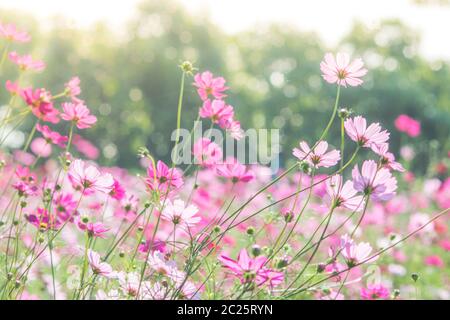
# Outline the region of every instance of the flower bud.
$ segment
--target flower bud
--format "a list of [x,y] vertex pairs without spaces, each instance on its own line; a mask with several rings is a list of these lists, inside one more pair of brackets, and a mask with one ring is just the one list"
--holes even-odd
[[185,61],[181,63],[180,67],[183,71],[184,72],[188,74],[192,74],[194,70],[194,68],[191,62],[187,61]]
[[353,113],[351,109],[343,108],[342,108],[338,110],[338,114],[339,118],[343,119],[344,120],[350,117],[352,113]]
[[221,227],[217,225],[215,227],[214,225],[213,232],[216,233],[220,233],[221,231]]
[[414,282],[417,282],[420,278],[420,277],[417,273],[413,273],[412,275],[411,273],[411,277]]
[[248,227],[246,231],[247,235],[252,236],[255,234],[255,230],[254,227]]
[[289,262],[287,258],[280,258],[276,260],[276,268],[278,269],[282,269],[286,267],[287,267],[288,263]]
[[262,251],[260,246],[255,244],[255,245],[252,246],[251,252],[254,257],[256,257],[260,255],[261,255]]

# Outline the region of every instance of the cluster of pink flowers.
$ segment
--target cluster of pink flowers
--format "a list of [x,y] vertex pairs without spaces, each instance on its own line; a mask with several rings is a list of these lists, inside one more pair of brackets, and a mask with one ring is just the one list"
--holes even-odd
[[420,122],[408,116],[409,115],[401,114],[395,121],[395,127],[396,127],[398,131],[406,133],[408,135],[413,138],[419,136],[421,132],[421,126]]
[[[10,95],[21,99],[35,125],[23,150],[0,149],[0,182],[3,192],[0,196],[0,260],[8,274],[1,280],[3,296],[9,299],[46,298],[64,299],[70,296],[76,299],[190,299],[316,298],[324,300],[398,298],[397,281],[363,282],[369,273],[368,266],[376,261],[382,276],[403,279],[409,262],[415,268],[417,260],[409,257],[405,239],[431,247],[422,257],[423,265],[430,270],[446,268],[446,255],[450,249],[447,212],[450,206],[450,179],[446,176],[445,162],[437,169],[435,177],[421,181],[408,172],[410,158],[404,151],[397,160],[389,148],[390,134],[378,123],[370,123],[360,115],[345,119],[341,151],[326,141],[328,130],[335,122],[331,121],[318,142],[301,141],[292,151],[293,166],[276,173],[261,165],[248,166],[240,159],[226,154],[218,141],[206,135],[193,143],[193,163],[185,168],[153,158],[152,153],[145,148],[140,149],[143,176],[117,167],[103,167],[92,161],[100,157],[99,149],[77,132],[91,127],[98,121],[81,98],[80,78],[74,77],[63,85],[63,91],[55,96],[46,88],[22,88],[19,81],[7,81],[5,86]],[[236,139],[243,136],[240,124],[235,118],[234,108],[225,102],[227,88],[225,79],[206,71],[194,76],[194,85],[203,104],[199,111],[200,117],[227,131]],[[363,85],[363,77],[367,72],[361,59],[351,60],[347,54],[339,53],[335,57],[328,53],[320,65],[323,79],[339,88]],[[23,72],[43,70],[45,65],[27,55],[21,56],[14,51],[9,53],[10,60]],[[13,26],[0,24],[0,38],[10,42],[27,42],[31,37]],[[405,116],[394,123],[399,130],[413,136],[420,134],[420,124]],[[444,210],[439,219],[432,217],[430,207]],[[408,297],[409,284],[400,288],[400,298]],[[56,161],[50,157],[56,147],[63,149]],[[354,155],[347,158],[344,146],[348,141]],[[392,249],[385,259],[378,259],[379,254]],[[360,153],[364,152],[364,161],[356,162]],[[395,178],[403,172],[403,180]],[[330,120],[335,120],[336,108]]]
[[200,109],[199,114],[201,118],[209,118],[213,123],[217,124],[222,128],[228,131],[232,137],[239,140],[244,136],[240,124],[240,122],[235,120],[234,110],[233,106],[229,105],[223,100],[226,96],[223,92],[229,89],[229,88],[225,86],[225,79],[221,77],[215,77],[211,72],[207,71],[195,75],[194,80],[195,80],[194,84],[200,97],[203,102],[203,105]]

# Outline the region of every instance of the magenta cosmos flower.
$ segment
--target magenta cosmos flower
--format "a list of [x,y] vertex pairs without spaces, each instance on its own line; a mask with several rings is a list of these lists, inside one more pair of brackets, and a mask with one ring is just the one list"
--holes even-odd
[[179,189],[183,184],[182,174],[176,168],[170,169],[163,161],[158,161],[155,170],[151,164],[147,170],[147,177],[145,180],[146,184],[151,191],[159,191],[163,195],[167,192],[173,191]]
[[51,93],[43,88],[39,88],[34,90],[32,88],[28,88],[21,91],[21,95],[26,104],[30,107],[33,114],[38,118],[43,121],[54,123],[58,123],[60,120],[58,116],[60,112],[53,106]]
[[352,140],[356,142],[362,147],[370,147],[374,144],[381,144],[386,143],[389,139],[389,134],[385,129],[383,132],[381,127],[378,123],[374,123],[367,127],[366,119],[360,116],[358,116],[351,119],[347,119],[344,124],[346,133]]
[[203,138],[194,144],[193,149],[193,154],[198,164],[202,165],[200,166],[210,167],[222,161],[222,156],[223,156],[221,148],[214,142],[207,138]]
[[309,146],[306,142],[302,141],[300,144],[300,149],[296,148],[293,151],[293,155],[301,161],[305,160],[312,166],[315,168],[323,167],[328,168],[333,166],[337,164],[340,159],[340,152],[336,150],[326,152],[328,148],[328,143],[325,141],[321,141],[311,150]]
[[204,71],[206,72],[196,74],[194,78],[194,86],[197,87],[197,91],[201,99],[205,102],[211,96],[217,99],[222,99],[227,96],[223,92],[230,88],[225,86],[225,79],[222,77],[218,77],[214,78],[213,74],[208,71]]
[[363,242],[356,244],[347,234],[341,237],[341,253],[349,267],[352,267],[360,263],[366,262],[366,261],[370,256],[372,249],[371,244]]
[[210,118],[213,123],[225,123],[229,121],[233,121],[234,114],[234,110],[232,106],[228,105],[222,100],[213,100],[211,103],[211,100],[206,100],[203,105],[199,112],[200,117],[205,118]]
[[53,144],[63,148],[67,147],[65,143],[69,140],[67,136],[63,136],[57,132],[56,131],[52,131],[48,126],[44,125],[37,124],[36,126],[36,130],[41,133],[43,137],[48,144]]
[[172,202],[169,200],[166,201],[166,204],[162,212],[161,217],[164,220],[171,222],[175,226],[180,226],[183,230],[187,230],[192,227],[196,225],[201,221],[201,217],[195,215],[198,213],[198,209],[195,205],[190,205],[186,207],[184,201],[177,199]]
[[360,211],[364,208],[364,203],[363,196],[357,194],[357,190],[355,190],[353,186],[353,182],[347,180],[343,185],[342,177],[339,175],[335,175],[326,181],[326,189],[327,193],[330,198],[330,203],[337,208],[346,208],[353,211]]
[[372,150],[381,157],[380,162],[382,166],[388,169],[397,171],[401,172],[405,172],[406,171],[401,164],[395,161],[395,157],[392,153],[388,152],[389,148],[389,144],[386,143],[377,145],[376,144],[372,145]]
[[390,296],[389,290],[387,288],[380,284],[369,284],[367,288],[361,288],[360,295],[361,293],[361,298],[364,300],[388,299]]
[[79,190],[90,193],[90,192],[97,191],[105,193],[109,193],[113,188],[114,184],[114,180],[111,174],[108,173],[102,174],[100,172],[96,167],[92,166],[86,166],[84,162],[80,159],[76,159],[71,165],[69,169],[68,176],[71,182],[74,189]]
[[348,54],[344,53],[337,53],[336,60],[332,53],[327,53],[324,58],[320,65],[320,68],[322,72],[322,78],[329,83],[337,83],[338,85],[346,87],[347,85],[352,86],[359,86],[364,82],[360,78],[367,74],[367,69],[363,68],[364,64],[361,58],[356,59],[350,63],[350,58]]
[[42,208],[37,208],[37,210],[29,214],[25,215],[28,222],[30,223],[40,230],[45,231],[50,229],[55,230],[57,230],[61,225],[62,224],[58,217],[50,214],[49,213],[46,209]]
[[19,68],[23,71],[29,70],[40,71],[44,70],[46,66],[44,62],[39,60],[33,60],[33,58],[29,55],[25,55],[21,56],[19,55],[15,52],[11,52],[8,56],[10,60],[14,63],[19,66]]
[[250,283],[255,281],[259,285],[263,284],[266,280],[264,266],[267,260],[267,258],[263,256],[259,256],[254,259],[251,259],[248,254],[246,249],[242,249],[239,254],[237,261],[223,254],[218,257],[218,259],[226,269],[227,268],[232,271],[234,275],[238,277],[242,283]]
[[9,41],[21,42],[22,43],[28,42],[32,39],[31,38],[27,32],[18,30],[15,25],[11,24],[1,24],[0,22],[0,37],[4,38]]
[[253,171],[248,170],[246,166],[238,162],[238,160],[233,158],[228,158],[225,164],[219,165],[216,168],[217,175],[227,178],[231,179],[233,183],[242,182],[247,182],[251,181],[254,177]]
[[384,168],[379,168],[377,164],[372,160],[368,160],[363,162],[361,172],[356,164],[352,172],[353,181],[354,187],[357,191],[362,192],[366,195],[370,195],[374,201],[386,201],[391,199],[395,196],[397,187],[397,180],[393,177],[388,169]]
[[79,229],[86,232],[90,238],[95,237],[105,238],[105,233],[109,231],[110,229],[105,226],[102,222],[85,222],[83,218],[82,217],[78,217],[74,220]]
[[112,278],[116,275],[112,268],[109,264],[105,262],[101,262],[100,255],[96,252],[92,250],[89,249],[87,255],[89,264],[94,274],[106,277],[107,278]]
[[396,127],[398,131],[403,132],[407,134],[411,137],[416,137],[420,135],[421,131],[421,126],[420,122],[406,115],[402,114],[395,121],[395,127]]
[[78,129],[84,129],[89,128],[97,122],[97,118],[93,115],[90,114],[90,110],[82,103],[62,103],[63,112],[60,117],[67,121],[71,121],[75,123]]

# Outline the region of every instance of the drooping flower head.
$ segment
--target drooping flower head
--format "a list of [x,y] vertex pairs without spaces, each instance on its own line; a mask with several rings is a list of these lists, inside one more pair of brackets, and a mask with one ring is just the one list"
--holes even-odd
[[8,56],[11,61],[17,65],[20,69],[20,70],[25,71],[29,70],[40,71],[44,70],[46,66],[44,62],[39,60],[35,60],[30,56],[32,55],[25,55],[21,56],[19,55],[15,52],[11,52]]
[[338,150],[334,150],[327,152],[328,147],[328,143],[325,141],[321,141],[311,150],[308,144],[303,140],[300,144],[300,149],[296,148],[293,151],[293,155],[301,161],[305,160],[312,166],[316,168],[324,167],[327,168],[331,167],[337,164],[340,159],[340,153]]
[[395,196],[397,187],[397,180],[393,177],[388,169],[384,168],[379,168],[375,161],[371,160],[368,160],[363,163],[361,172],[356,164],[352,172],[353,181],[354,187],[357,191],[362,192],[366,195],[370,195],[374,201],[387,201],[391,199]]
[[206,72],[196,74],[194,78],[194,86],[197,87],[197,91],[201,99],[205,101],[211,97],[218,99],[222,99],[227,96],[223,92],[229,88],[225,86],[225,79],[222,77],[218,77],[214,78],[213,74],[208,71],[204,71]]
[[67,136],[63,136],[59,133],[55,131],[52,131],[49,127],[45,125],[37,124],[36,126],[36,130],[41,133],[43,137],[48,144],[53,144],[63,148],[67,147],[65,143],[69,140]]
[[81,217],[77,217],[76,220],[76,224],[80,230],[87,232],[88,236],[92,238],[105,238],[105,233],[106,233],[111,229],[107,227],[101,222],[84,222],[83,218]]
[[389,146],[386,142],[382,144],[373,144],[372,146],[372,150],[381,157],[380,161],[383,167],[384,167],[390,170],[393,170],[401,172],[405,172],[405,170],[401,164],[395,161],[395,156],[391,153],[387,150],[389,150]]
[[[80,85],[80,79],[77,77],[72,77],[65,85],[65,91],[66,95],[72,98],[72,99],[77,97],[81,92]],[[73,101],[76,102],[78,101]]]
[[329,83],[337,83],[338,85],[346,87],[347,85],[352,86],[359,86],[364,82],[360,78],[367,74],[367,69],[363,68],[364,64],[362,60],[358,58],[351,62],[348,54],[344,53],[337,53],[336,60],[332,53],[327,53],[324,58],[320,65],[320,68],[322,72],[322,78]]
[[71,165],[69,169],[68,176],[71,182],[74,189],[83,191],[86,193],[91,193],[97,191],[105,193],[109,193],[113,188],[114,184],[114,180],[111,174],[107,173],[102,174],[96,167],[92,166],[86,166],[84,162],[80,159],[76,159]]
[[327,193],[330,198],[330,203],[337,208],[346,208],[353,211],[360,211],[364,208],[364,203],[363,196],[357,194],[357,190],[354,189],[352,181],[346,181],[343,185],[342,177],[339,175],[335,175],[326,181],[326,187]]
[[107,278],[111,278],[115,277],[115,273],[112,268],[108,263],[104,262],[101,261],[100,256],[97,252],[94,251],[89,249],[87,255],[89,264],[94,274],[106,277]]
[[6,40],[11,41],[23,43],[30,42],[31,38],[27,32],[18,30],[15,25],[11,24],[4,24],[0,23],[0,36],[1,38],[5,38]]
[[33,90],[33,88],[27,88],[21,91],[21,95],[26,104],[31,108],[32,112],[35,116],[43,121],[54,123],[58,123],[60,119],[58,116],[60,111],[54,108],[52,101],[52,97],[50,92],[42,88],[40,88]]
[[367,127],[366,119],[360,116],[357,116],[352,119],[347,119],[344,124],[346,133],[352,140],[356,142],[362,147],[370,147],[374,144],[378,144],[377,145],[385,143],[389,140],[389,134],[385,129],[383,132],[381,127],[378,123],[374,123]]
[[90,114],[90,110],[82,103],[62,103],[63,112],[60,117],[67,121],[71,121],[75,123],[78,129],[84,129],[89,128],[97,122],[97,118],[93,115]]

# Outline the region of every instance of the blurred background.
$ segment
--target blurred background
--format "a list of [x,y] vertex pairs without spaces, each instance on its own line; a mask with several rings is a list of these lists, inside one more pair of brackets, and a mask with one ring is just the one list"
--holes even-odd
[[[422,175],[437,158],[446,156],[450,148],[450,47],[448,34],[450,30],[450,0],[423,0],[369,1],[347,0],[336,1],[186,0],[145,0],[141,1],[73,0],[2,0],[0,4],[0,22],[16,24],[32,33],[32,43],[16,47],[19,53],[32,53],[35,58],[43,59],[48,66],[46,71],[26,79],[37,87],[45,87],[57,94],[70,77],[79,76],[82,81],[82,97],[99,120],[95,127],[82,133],[99,148],[99,163],[134,168],[138,166],[136,155],[137,147],[146,145],[159,159],[169,159],[170,137],[175,126],[180,74],[178,64],[184,60],[191,60],[199,70],[211,70],[214,74],[224,76],[230,88],[228,102],[233,105],[244,128],[277,128],[281,130],[283,148],[282,163],[291,157],[291,150],[302,138],[311,141],[319,135],[331,111],[335,96],[335,87],[324,82],[320,75],[319,64],[326,52],[342,50],[363,58],[370,71],[362,88],[343,90],[341,105],[367,117],[372,122],[378,122],[391,131],[391,150],[399,150],[399,144],[414,143],[415,155],[411,169]],[[399,114],[406,114],[419,120],[422,125],[422,134],[413,140],[395,130],[394,121]],[[197,115],[200,102],[193,87],[187,86],[182,127],[190,129]],[[332,143],[339,146],[339,129],[337,124],[329,137]],[[15,69],[10,65],[0,80],[15,79]],[[0,101],[7,101],[6,90],[0,90]]]

